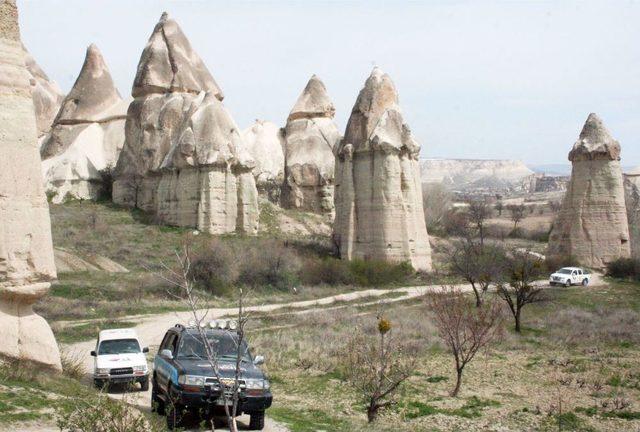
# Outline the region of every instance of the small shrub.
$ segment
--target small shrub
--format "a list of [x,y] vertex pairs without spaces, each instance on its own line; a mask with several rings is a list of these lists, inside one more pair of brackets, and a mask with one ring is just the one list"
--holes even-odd
[[79,351],[72,352],[62,348],[60,350],[61,362],[64,375],[74,379],[80,380],[85,376],[85,371],[83,359],[83,355]]
[[80,400],[71,413],[65,413],[61,411],[58,413],[57,424],[61,432],[136,432],[147,431],[152,432],[156,430],[143,415],[125,400],[114,400],[108,397],[104,396],[99,398],[97,402]]
[[627,279],[640,280],[640,261],[630,258],[620,258],[615,260],[608,263],[607,268],[606,274],[609,276],[621,279]]
[[321,260],[309,259],[304,263],[302,272],[300,276],[302,283],[310,285],[318,285],[322,284],[335,285],[352,285],[356,280],[351,272],[348,261],[341,260],[333,258],[326,258]]
[[356,284],[362,286],[377,286],[386,285],[394,283],[402,283],[406,281],[415,274],[414,270],[410,264],[405,262],[398,264],[375,260],[370,261],[358,260],[354,260],[350,262],[349,268]]

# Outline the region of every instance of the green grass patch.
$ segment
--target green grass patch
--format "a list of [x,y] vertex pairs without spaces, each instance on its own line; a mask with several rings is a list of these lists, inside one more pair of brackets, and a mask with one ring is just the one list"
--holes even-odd
[[60,328],[54,327],[54,333],[58,342],[65,343],[73,343],[97,338],[99,331],[111,328],[123,328],[134,327],[137,323],[128,321],[108,320],[103,320],[90,323],[77,325],[70,325]]
[[469,419],[481,417],[483,409],[490,407],[496,407],[501,406],[499,402],[491,400],[484,400],[472,395],[472,397],[468,399],[462,407],[453,409],[445,408],[440,408],[418,401],[410,401],[399,405],[399,409],[405,413],[405,418],[412,419],[437,414],[467,418]]
[[315,432],[320,430],[333,431],[348,430],[350,423],[345,419],[331,416],[323,411],[312,409],[297,409],[274,406],[268,410],[268,415],[275,420],[286,425],[291,432]]

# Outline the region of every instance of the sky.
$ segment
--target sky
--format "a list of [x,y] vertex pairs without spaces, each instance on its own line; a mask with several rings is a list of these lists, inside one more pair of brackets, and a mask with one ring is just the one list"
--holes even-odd
[[389,73],[397,88],[404,117],[422,148],[422,157],[493,159],[518,159],[530,164],[567,163],[567,155],[590,111],[598,113],[622,147],[622,165],[640,165],[640,1],[427,1],[423,2],[381,1],[266,1],[254,2],[199,0],[18,0],[22,39],[44,71],[66,91],[70,89],[83,63],[86,47],[93,42],[100,48],[122,96],[129,96],[139,57],[161,13],[166,10],[182,29],[225,93],[225,102],[240,128],[247,128],[257,118],[283,125],[289,112],[310,76],[315,73],[323,80],[336,107],[336,123],[344,131],[353,103],[374,65]]

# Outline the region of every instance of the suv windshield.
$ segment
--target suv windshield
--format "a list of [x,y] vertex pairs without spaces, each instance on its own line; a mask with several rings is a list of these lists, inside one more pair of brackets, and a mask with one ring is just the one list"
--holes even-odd
[[559,270],[558,269],[557,273],[564,274],[571,274],[572,272],[571,270],[564,268],[563,268]]
[[[215,332],[208,331],[207,338],[211,345],[214,353],[216,353],[219,359],[224,360],[233,360],[236,358],[238,341],[237,336],[233,336],[229,333]],[[185,332],[180,342],[178,349],[178,358],[190,358],[207,359],[205,347],[201,338],[200,334]],[[243,340],[241,348],[242,361],[252,362],[247,343]]]
[[111,340],[101,341],[98,353],[100,355],[117,354],[121,354],[140,353],[141,351],[138,341],[135,339],[122,339],[118,340]]

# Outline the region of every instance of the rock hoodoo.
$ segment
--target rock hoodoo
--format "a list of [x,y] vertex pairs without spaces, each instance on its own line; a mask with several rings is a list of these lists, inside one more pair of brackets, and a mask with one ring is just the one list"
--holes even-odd
[[333,120],[335,109],[321,80],[314,75],[310,79],[289,115],[285,129],[285,180],[282,191],[282,205],[286,208],[295,208],[320,213],[333,213],[334,168],[335,158],[333,151],[340,139],[340,135]]
[[17,8],[14,0],[0,0],[0,155],[0,250],[0,342],[0,355],[32,362],[55,369],[61,370],[60,356],[54,336],[47,322],[32,311],[32,304],[47,293],[51,282],[56,276],[51,237],[49,211],[42,185],[38,152],[36,119],[24,53],[20,39]]
[[256,120],[254,124],[243,131],[243,137],[249,153],[255,161],[255,165],[253,172],[259,194],[266,196],[269,200],[275,203],[279,202],[281,189],[284,178],[284,138],[282,129],[270,122],[260,120]]
[[25,61],[27,70],[29,73],[29,78],[34,106],[39,138],[44,136],[49,131],[64,98],[64,95],[56,82],[52,81],[36,62],[32,55],[23,47],[25,54]]
[[620,257],[630,257],[629,231],[626,212],[623,179],[620,163],[620,145],[610,134],[599,117],[592,113],[588,118],[568,157],[572,164],[572,173],[562,205],[550,235],[548,250],[548,256],[563,257],[572,256],[585,266],[599,268]]
[[429,240],[424,219],[419,159],[420,146],[414,141],[409,128],[404,122],[398,103],[397,93],[391,78],[375,67],[359,95],[353,108],[344,137],[336,152],[336,176],[334,238],[342,259],[372,259],[411,263],[415,269],[429,271],[432,267]]
[[171,225],[195,227],[202,231],[218,234],[237,231],[256,235],[258,226],[257,191],[252,171],[256,165],[247,151],[240,131],[222,102],[222,92],[176,22],[164,13],[156,26],[142,54],[133,86],[132,94],[135,98],[129,107],[125,130],[125,144],[116,167],[113,197],[115,203],[136,207],[155,213],[160,222]]
[[631,257],[635,259],[640,259],[640,167],[637,167],[624,174],[625,200],[629,227],[630,241]]
[[41,151],[46,192],[52,196],[53,203],[61,202],[67,197],[78,199],[96,199],[103,188],[103,176],[106,170],[113,168],[124,143],[124,128],[128,103],[121,98],[116,88],[103,57],[95,45],[90,45],[87,50],[85,60],[79,75],[72,89],[65,98],[55,119],[50,132],[44,140]]

